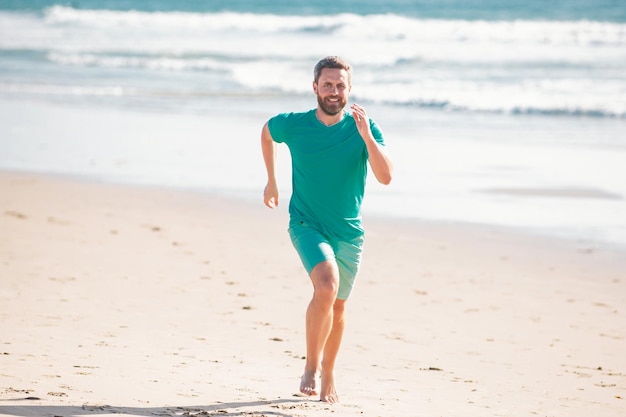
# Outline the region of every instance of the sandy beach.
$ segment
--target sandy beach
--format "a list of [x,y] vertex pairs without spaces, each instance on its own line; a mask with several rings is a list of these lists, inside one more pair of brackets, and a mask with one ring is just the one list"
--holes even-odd
[[256,205],[217,196],[158,188],[143,188],[88,182],[70,178],[2,172],[0,180],[0,416],[162,415],[279,416],[287,417],[320,416],[623,416],[626,411],[626,315],[626,256],[572,242],[532,238],[493,229],[366,218],[367,237],[362,274],[349,304],[347,332],[337,366],[340,403],[332,405],[296,395],[304,360],[304,310],[310,295],[310,285],[288,239],[286,203],[275,211]]

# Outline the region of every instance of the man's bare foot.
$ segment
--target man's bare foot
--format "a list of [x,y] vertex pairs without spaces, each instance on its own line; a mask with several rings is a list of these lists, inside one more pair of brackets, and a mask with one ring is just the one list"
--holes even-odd
[[324,402],[335,403],[339,401],[338,395],[336,391],[334,377],[334,372],[322,372],[321,377],[321,387],[320,400]]
[[300,389],[301,393],[310,396],[317,395],[316,386],[316,377],[315,372],[305,371],[301,378],[301,382]]

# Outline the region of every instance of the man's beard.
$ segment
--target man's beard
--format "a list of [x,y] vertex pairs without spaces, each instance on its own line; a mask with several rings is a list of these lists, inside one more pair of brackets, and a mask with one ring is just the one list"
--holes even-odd
[[345,99],[339,98],[339,101],[330,103],[328,102],[322,97],[318,95],[317,97],[319,106],[322,111],[326,114],[330,116],[334,116],[341,112],[347,103]]

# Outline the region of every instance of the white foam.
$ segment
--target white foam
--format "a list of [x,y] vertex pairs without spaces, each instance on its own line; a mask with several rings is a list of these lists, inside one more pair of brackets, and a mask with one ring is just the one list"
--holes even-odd
[[54,52],[49,54],[48,57],[51,61],[66,65],[89,66],[96,66],[116,68],[142,68],[164,70],[214,70],[225,69],[226,65],[214,59],[208,58],[159,57],[133,56],[105,56],[93,54],[67,53]]
[[133,88],[118,86],[102,86],[100,87],[88,85],[67,85],[35,84],[11,83],[0,83],[0,92],[7,94],[13,94],[20,93],[24,94],[58,96],[78,96],[115,97],[135,95],[137,91]]

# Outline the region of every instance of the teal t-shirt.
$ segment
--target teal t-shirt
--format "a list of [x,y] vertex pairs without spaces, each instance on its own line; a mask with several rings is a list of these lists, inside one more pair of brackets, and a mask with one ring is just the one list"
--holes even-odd
[[[269,120],[268,127],[274,141],[286,144],[290,150],[292,161],[292,194],[289,206],[290,222],[305,222],[311,224],[321,232],[331,237],[342,240],[350,240],[363,234],[361,219],[361,206],[364,194],[367,172],[367,149],[357,129],[356,124],[351,114],[345,112],[342,121],[328,127],[317,119],[315,109],[306,112],[279,114]],[[377,124],[370,119],[370,125],[373,136],[379,144],[384,145],[383,135]]]

